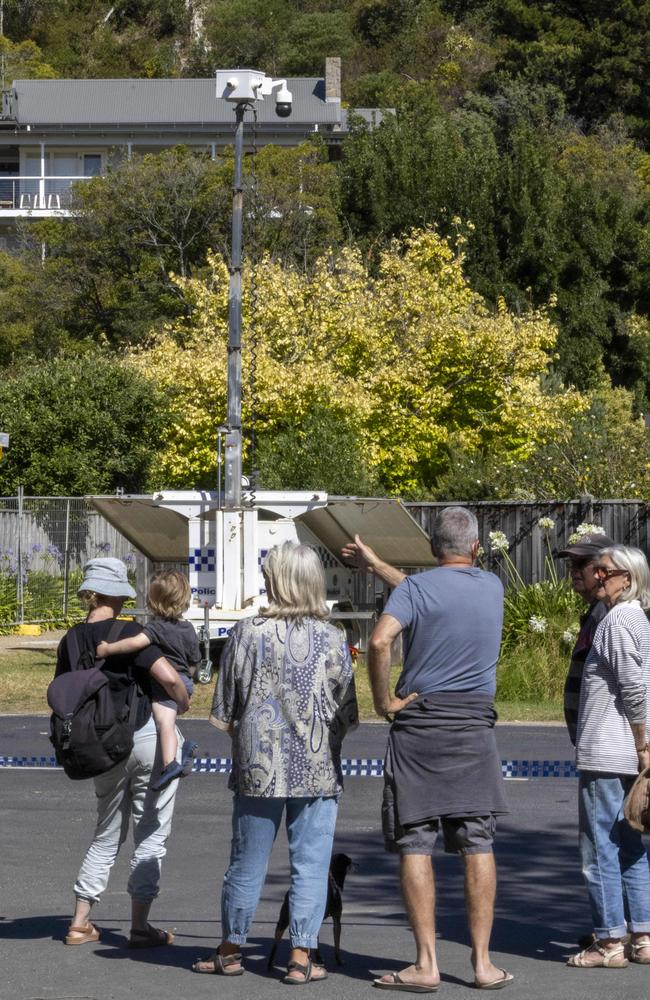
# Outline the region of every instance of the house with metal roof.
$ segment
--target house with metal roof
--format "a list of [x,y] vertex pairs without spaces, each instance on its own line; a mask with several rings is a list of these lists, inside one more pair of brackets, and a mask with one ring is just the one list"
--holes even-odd
[[[16,80],[3,96],[0,118],[0,250],[12,247],[17,220],[67,215],[72,185],[102,174],[121,159],[182,144],[216,158],[223,148],[232,144],[235,124],[234,107],[216,95],[215,78],[203,79],[130,79],[76,80],[54,79]],[[248,112],[246,146],[270,144],[296,146],[315,132],[322,136],[334,158],[348,129],[348,110],[341,105],[340,58],[328,58],[324,78],[291,78],[286,81],[293,98],[291,116],[278,118],[273,99],[262,100],[256,108],[256,121]],[[353,109],[369,121],[381,119],[378,109]]]

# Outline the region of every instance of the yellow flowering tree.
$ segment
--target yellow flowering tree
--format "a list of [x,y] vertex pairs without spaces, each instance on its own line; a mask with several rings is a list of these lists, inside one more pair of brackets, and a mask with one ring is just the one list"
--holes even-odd
[[[363,459],[375,479],[388,493],[417,494],[430,489],[448,465],[449,445],[470,449],[494,447],[522,460],[541,444],[562,434],[568,416],[586,405],[582,396],[570,390],[550,395],[542,387],[557,335],[544,310],[514,316],[502,301],[497,311],[490,311],[464,278],[462,253],[429,229],[415,232],[384,250],[372,271],[355,247],[321,258],[310,275],[286,269],[267,258],[244,277],[243,425],[250,428],[252,365],[255,379],[256,434],[261,439],[293,426],[299,435],[301,423],[315,409],[329,408],[357,435]],[[167,327],[129,359],[167,388],[175,412],[167,447],[160,456],[159,480],[167,486],[188,486],[214,479],[216,426],[225,421],[228,294],[228,271],[222,259],[214,254],[210,259],[210,278],[181,281],[191,317]]]

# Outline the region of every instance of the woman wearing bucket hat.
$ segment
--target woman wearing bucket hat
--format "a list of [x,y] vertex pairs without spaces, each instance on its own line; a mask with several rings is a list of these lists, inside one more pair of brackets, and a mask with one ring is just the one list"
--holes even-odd
[[[100,899],[131,820],[133,829],[134,847],[127,890],[131,898],[131,928],[128,947],[143,948],[172,944],[173,935],[147,923],[151,904],[158,894],[161,865],[171,827],[177,782],[158,793],[150,788],[151,777],[161,768],[157,752],[157,735],[151,713],[150,680],[156,680],[179,705],[179,711],[187,710],[189,702],[185,687],[178,674],[153,644],[138,653],[112,657],[103,668],[109,678],[113,697],[118,708],[123,707],[129,697],[136,697],[134,744],[131,754],[94,780],[97,799],[97,824],[92,842],[85,856],[74,887],[76,901],[73,917],[64,942],[71,946],[99,941],[100,932],[89,920],[91,909]],[[90,560],[84,568],[84,578],[77,593],[88,608],[87,619],[72,630],[81,654],[94,654],[99,642],[107,639],[126,599],[136,595],[128,580],[126,567],[120,559],[106,557]],[[65,636],[58,649],[56,676],[71,669],[69,646]],[[124,638],[137,634],[141,627],[134,622],[124,622],[120,634]]]

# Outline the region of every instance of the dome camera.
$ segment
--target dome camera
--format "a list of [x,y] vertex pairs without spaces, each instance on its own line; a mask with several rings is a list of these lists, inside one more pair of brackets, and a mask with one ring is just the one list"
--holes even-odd
[[292,106],[292,95],[286,86],[282,86],[276,93],[275,98],[276,103],[275,108],[276,114],[280,117],[285,118],[291,116]]

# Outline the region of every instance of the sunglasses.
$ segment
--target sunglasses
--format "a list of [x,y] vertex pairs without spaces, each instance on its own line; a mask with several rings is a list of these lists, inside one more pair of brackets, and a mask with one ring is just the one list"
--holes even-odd
[[605,581],[613,577],[627,575],[628,571],[621,569],[615,569],[599,565],[593,567],[593,574],[599,579]]

